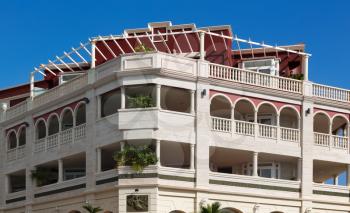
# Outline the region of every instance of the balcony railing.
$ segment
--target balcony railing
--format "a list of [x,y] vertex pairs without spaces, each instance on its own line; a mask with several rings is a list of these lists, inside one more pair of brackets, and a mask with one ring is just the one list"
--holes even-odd
[[[224,118],[215,117],[211,117],[212,121],[211,127],[212,131],[223,132],[231,133],[234,128],[234,133],[240,135],[255,136],[257,131],[257,136],[261,138],[273,139],[275,140],[279,139],[283,141],[300,142],[300,130],[298,129],[287,128],[283,127],[279,127],[271,125],[261,124],[251,122],[235,120],[233,121],[234,127],[232,125],[232,120]],[[280,130],[280,135],[278,138],[278,130]],[[256,131],[256,127],[258,128]]]
[[232,120],[230,119],[221,118],[217,117],[212,117],[212,129],[216,131],[227,132],[231,132],[232,128]]
[[302,81],[297,80],[293,79],[275,76],[242,69],[231,67],[215,64],[209,64],[209,77],[219,79],[231,81],[246,84],[264,87],[269,88],[301,94],[302,92]]
[[75,143],[81,141],[86,135],[86,124],[82,124],[73,128],[65,130],[55,134],[45,137],[47,138],[38,139],[35,141],[34,146],[33,152],[35,153],[44,152],[50,150],[55,149],[60,146],[63,145]]
[[282,127],[280,128],[281,130],[281,140],[297,142],[301,141],[300,140],[300,131],[297,129],[295,129]]
[[238,134],[252,136],[256,135],[255,134],[255,127],[254,123],[250,122],[242,121],[237,121],[236,119],[235,124],[235,133]]
[[12,149],[11,149],[7,151],[6,160],[9,162],[24,158],[25,156],[25,145],[23,145],[16,148]]
[[275,139],[277,139],[277,127],[272,125],[258,124],[259,128],[259,137]]
[[350,102],[350,90],[347,90],[339,88],[322,85],[313,83],[312,88],[312,92],[313,96],[314,96],[326,99],[339,101],[346,102]]
[[340,136],[327,134],[315,132],[314,135],[314,141],[315,145],[320,146],[326,147],[339,149],[348,150],[349,146],[349,138],[346,136]]
[[9,108],[6,112],[6,120],[8,120],[18,116],[25,113],[28,109],[27,110],[28,106],[26,99],[25,101],[21,102],[14,106]]

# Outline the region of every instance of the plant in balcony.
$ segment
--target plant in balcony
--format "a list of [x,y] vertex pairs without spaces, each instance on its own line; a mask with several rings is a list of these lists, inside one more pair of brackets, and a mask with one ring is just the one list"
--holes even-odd
[[91,213],[95,213],[103,211],[104,210],[100,207],[94,207],[90,204],[85,204],[87,205],[82,206],[87,212]]
[[298,80],[304,80],[304,74],[300,73],[298,74],[293,74],[292,73],[291,78]]
[[153,100],[152,96],[150,95],[137,95],[135,96],[127,97],[128,99],[128,108],[143,108],[154,107]]
[[145,167],[156,164],[158,160],[155,153],[150,145],[146,146],[140,146],[126,145],[123,150],[120,151],[115,153],[114,158],[117,164],[117,167],[122,166],[131,166],[133,170],[139,173],[143,171]]
[[39,186],[43,186],[43,185],[55,183],[57,180],[57,176],[56,178],[57,172],[57,171],[53,169],[39,167],[34,170],[31,171],[31,178],[36,181],[38,187]]
[[152,48],[148,47],[143,43],[140,44],[135,47],[135,52],[149,52],[154,51]]
[[200,213],[219,213],[223,211],[220,209],[221,205],[219,202],[215,202],[211,204],[208,204],[204,205],[204,204],[200,206]]

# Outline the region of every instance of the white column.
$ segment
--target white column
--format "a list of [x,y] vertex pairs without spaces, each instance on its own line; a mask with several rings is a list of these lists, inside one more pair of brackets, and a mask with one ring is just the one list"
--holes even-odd
[[34,72],[31,72],[30,77],[30,98],[33,99],[34,97],[34,87],[35,77]]
[[157,84],[156,87],[156,107],[159,109],[161,109],[161,85]]
[[253,154],[253,171],[252,176],[258,176],[258,154],[259,153],[255,152]]
[[302,59],[302,67],[304,76],[304,80],[306,81],[310,80],[308,78],[308,62],[309,56],[303,56]]
[[96,44],[93,40],[93,42],[91,42],[91,58],[92,56],[91,61],[91,68],[95,68],[96,59],[95,54],[96,50],[95,52]]
[[254,112],[254,124],[255,130],[254,135],[255,133],[255,138],[257,138],[259,134],[259,130],[258,119],[258,112],[256,109]]
[[205,34],[204,32],[200,32],[200,60],[204,60],[205,58]]
[[190,113],[193,114],[195,113],[195,90],[192,90],[190,91],[191,95],[190,109]]
[[194,167],[195,161],[195,144],[190,144],[190,169],[193,170],[195,169],[195,165]]
[[302,158],[298,158],[297,163],[297,181],[301,181],[302,173]]
[[96,152],[97,150],[97,173],[101,172],[102,170],[102,163],[101,156],[102,158],[101,154],[101,150],[102,152],[101,148],[97,148]]
[[277,121],[276,119],[277,133],[277,141],[280,141],[281,137],[280,121],[280,116],[278,113],[276,116]]
[[63,161],[64,160],[60,159],[58,161],[58,182],[60,182],[58,183],[63,182]]
[[158,160],[157,162],[157,166],[161,166],[161,162],[160,153],[161,155],[160,150],[161,152],[160,148],[161,144],[160,145],[160,140],[156,140],[156,156]]
[[334,181],[334,185],[338,185],[339,181],[339,176],[338,175],[334,175],[333,177]]
[[126,105],[125,107],[125,88],[123,85],[121,88],[121,109],[125,109]]
[[234,112],[234,108],[235,110],[234,106],[231,106],[231,136],[232,134],[232,137],[235,132],[235,125]]

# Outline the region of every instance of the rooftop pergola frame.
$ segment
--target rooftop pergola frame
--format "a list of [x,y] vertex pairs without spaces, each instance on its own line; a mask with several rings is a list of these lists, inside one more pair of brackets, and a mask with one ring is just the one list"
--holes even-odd
[[208,27],[204,28],[192,29],[183,24],[183,28],[175,27],[177,28],[170,27],[164,32],[152,30],[134,31],[126,31],[121,35],[98,36],[90,39],[86,42],[81,44],[77,47],[72,47],[69,52],[64,52],[62,56],[57,56],[52,60],[48,60],[48,64],[42,64],[34,69],[31,73],[30,84],[31,82],[31,97],[34,97],[34,90],[35,74],[39,73],[45,77],[49,75],[56,76],[68,72],[85,71],[98,65],[124,54],[137,52],[139,47],[144,48],[146,47],[158,52],[163,52],[171,54],[176,54],[182,56],[204,59],[209,50],[213,51],[222,50],[231,50],[236,47],[235,51],[239,51],[242,57],[242,51],[248,51],[240,47],[247,46],[251,49],[252,58],[254,58],[254,51],[258,48],[268,51],[275,50],[277,57],[279,52],[283,51],[289,53],[297,54],[306,57],[312,56],[307,53],[283,47],[270,45],[253,41],[240,38],[236,35],[233,35],[229,26]]

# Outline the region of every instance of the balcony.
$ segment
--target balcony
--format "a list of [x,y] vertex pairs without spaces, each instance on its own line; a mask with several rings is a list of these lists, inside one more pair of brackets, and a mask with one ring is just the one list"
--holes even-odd
[[8,150],[6,154],[7,154],[6,157],[7,155],[6,159],[8,163],[9,162],[15,161],[21,159],[23,159],[25,156],[25,147],[27,146],[23,145],[21,146],[20,146],[16,148]]
[[82,124],[80,125],[70,129],[68,129],[52,135],[50,135],[44,138],[37,139],[34,144],[33,153],[37,153],[51,151],[49,150],[59,149],[60,146],[77,143],[84,141],[86,134],[86,124]]
[[231,67],[215,64],[209,64],[209,77],[217,79],[251,85],[268,88],[295,93],[298,94],[302,94],[303,90],[302,81],[297,80],[293,79],[275,76],[242,69]]

